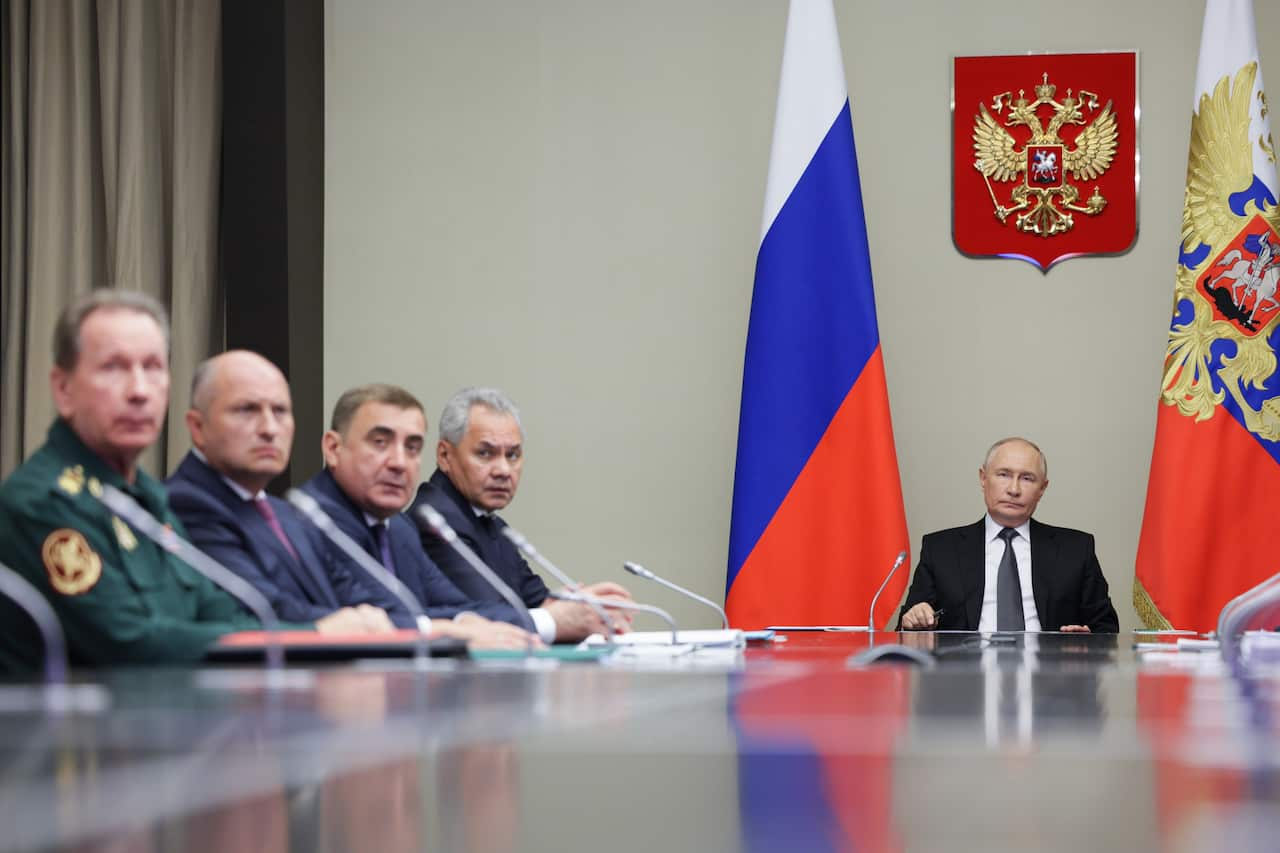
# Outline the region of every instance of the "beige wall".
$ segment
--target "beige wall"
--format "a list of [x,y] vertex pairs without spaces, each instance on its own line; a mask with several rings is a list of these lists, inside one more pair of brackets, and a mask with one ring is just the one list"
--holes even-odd
[[[524,407],[529,453],[524,484],[507,516],[564,567],[586,580],[619,576],[622,559],[634,559],[719,599],[723,589],[743,350],[786,16],[785,2],[362,2],[329,0],[326,25],[325,404],[351,384],[380,379],[405,384],[426,400],[433,424],[446,395],[465,383],[503,386]],[[1134,625],[1130,594],[1172,290],[1202,3],[1198,0],[1079,0],[1073,2],[886,0],[837,3],[869,228],[879,316],[913,553],[925,531],[975,520],[983,512],[975,472],[987,443],[1007,433],[1027,434],[1047,449],[1052,483],[1038,515],[1048,522],[1093,530],[1124,629]],[[1121,258],[1069,260],[1046,276],[1024,262],[965,259],[950,238],[950,58],[956,54],[1139,49],[1141,186],[1138,243]],[[1280,80],[1280,4],[1265,0],[1256,9],[1263,70]],[[642,590],[689,621],[711,622],[697,607]]]

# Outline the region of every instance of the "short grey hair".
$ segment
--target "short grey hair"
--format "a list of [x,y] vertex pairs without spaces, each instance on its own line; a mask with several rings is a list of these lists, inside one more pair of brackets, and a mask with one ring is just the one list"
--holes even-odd
[[475,406],[482,406],[496,413],[509,415],[515,420],[523,442],[524,432],[518,408],[503,391],[494,388],[468,387],[457,391],[446,403],[439,420],[439,434],[441,439],[455,446],[461,443],[469,426],[470,411]]
[[80,353],[80,332],[84,322],[94,312],[100,310],[124,310],[147,315],[155,321],[163,336],[167,354],[170,343],[170,327],[167,313],[163,305],[152,297],[139,291],[111,289],[96,289],[72,302],[61,312],[55,325],[53,340],[54,365],[65,371],[72,371],[76,367]]
[[1036,451],[1039,456],[1042,479],[1047,479],[1047,459],[1043,451],[1033,442],[1023,437],[1017,436],[1009,436],[996,442],[987,450],[982,466],[984,471],[989,466],[992,458],[1001,446],[1014,442],[1020,442],[1026,444]]

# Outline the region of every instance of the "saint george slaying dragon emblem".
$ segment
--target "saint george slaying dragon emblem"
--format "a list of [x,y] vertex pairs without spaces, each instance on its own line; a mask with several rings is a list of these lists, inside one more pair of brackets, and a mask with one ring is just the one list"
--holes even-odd
[[[1081,189],[1069,180],[1068,173],[1077,181],[1093,181],[1108,170],[1117,150],[1118,128],[1112,101],[1101,107],[1097,94],[1082,89],[1078,95],[1070,88],[1061,101],[1055,100],[1057,88],[1045,72],[1041,84],[1034,87],[1035,100],[1027,100],[1024,90],[1019,90],[1016,99],[1010,91],[993,96],[990,107],[980,103],[973,130],[974,167],[982,174],[997,217],[1004,224],[1013,213],[1016,230],[1046,238],[1068,232],[1075,226],[1075,212],[1096,217],[1108,204],[1096,184],[1084,203],[1080,203]],[[1060,130],[1071,125],[1084,126],[1069,146],[1060,136]],[[994,184],[1018,181],[1007,198],[1003,201]],[[1028,129],[1029,138],[1021,149],[1010,128]]]
[[[1257,64],[1249,63],[1233,77],[1224,76],[1210,93],[1203,95],[1193,119],[1174,310],[1165,365],[1162,398],[1167,405],[1175,405],[1182,415],[1205,421],[1229,398],[1248,430],[1267,441],[1280,441],[1280,396],[1276,389],[1276,328],[1280,321],[1280,211],[1265,184],[1254,175],[1253,149],[1258,146],[1263,156],[1274,163],[1275,149],[1272,138],[1250,139],[1250,118]],[[1266,115],[1265,95],[1257,93],[1262,116]]]

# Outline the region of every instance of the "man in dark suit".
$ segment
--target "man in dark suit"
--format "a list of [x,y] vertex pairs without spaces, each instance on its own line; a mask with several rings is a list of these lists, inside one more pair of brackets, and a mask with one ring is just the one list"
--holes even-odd
[[[413,506],[430,505],[443,515],[456,532],[531,608],[540,608],[554,616],[557,640],[576,640],[604,629],[597,614],[584,605],[550,599],[547,586],[500,531],[507,525],[495,512],[506,507],[516,494],[523,466],[523,432],[516,407],[500,390],[468,387],[456,393],[445,405],[439,424],[440,437],[436,450],[437,471],[419,488]],[[499,594],[476,576],[445,542],[425,532],[422,536],[422,547],[464,592],[475,598],[497,599]],[[630,600],[628,591],[616,583],[606,582],[586,586],[582,591],[592,595]],[[631,620],[615,610],[614,630],[625,630]]]
[[450,617],[468,629],[481,631],[497,645],[524,648],[531,640],[524,617],[505,603],[467,596],[446,577],[421,548],[415,526],[400,513],[410,500],[420,472],[420,458],[425,442],[426,422],[421,403],[402,387],[374,383],[348,390],[335,405],[330,428],[321,439],[325,468],[303,486],[339,528],[403,582],[424,605],[430,617]]
[[282,619],[315,621],[318,630],[337,634],[392,631],[392,614],[401,625],[411,625],[409,615],[384,591],[371,588],[336,559],[311,525],[296,515],[290,505],[263,492],[266,485],[288,465],[294,429],[288,384],[278,369],[267,360],[251,352],[232,351],[208,360],[198,367],[192,384],[192,402],[185,418],[195,445],[166,483],[171,504],[195,545],[258,588]]
[[1093,536],[1080,531],[1046,525],[1031,518],[1048,484],[1046,459],[1038,447],[1024,438],[1007,438],[992,445],[978,474],[988,512],[978,523],[925,535],[919,561],[898,625],[905,629],[1118,632],[1118,621],[1095,551]]
[[[288,503],[266,494],[263,488],[286,467],[289,459],[294,429],[289,388],[283,374],[267,360],[252,352],[234,351],[210,359],[198,367],[192,385],[192,406],[185,417],[195,446],[168,482],[170,500],[196,545],[261,590],[282,618],[314,620],[319,630],[337,633],[385,632],[397,627],[415,627],[413,616],[398,600],[340,551]],[[426,612],[432,619],[431,633],[485,642],[485,638],[454,626],[448,619],[461,611],[465,600],[436,572],[453,597],[427,601]]]

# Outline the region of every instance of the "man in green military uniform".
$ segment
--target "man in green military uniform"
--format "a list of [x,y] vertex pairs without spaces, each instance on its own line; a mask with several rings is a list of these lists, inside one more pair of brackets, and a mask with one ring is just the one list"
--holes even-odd
[[[157,518],[185,535],[169,508],[163,486],[137,467],[138,455],[156,440],[165,418],[169,389],[167,317],[161,305],[136,292],[101,290],[79,300],[62,312],[55,331],[51,387],[58,414],[43,446],[0,487],[0,560],[20,573],[46,596],[63,626],[73,664],[194,662],[223,634],[260,627],[235,600],[185,564],[136,534],[96,498],[107,483],[126,493]],[[0,670],[33,669],[42,654],[35,625],[8,602],[0,599]]]

